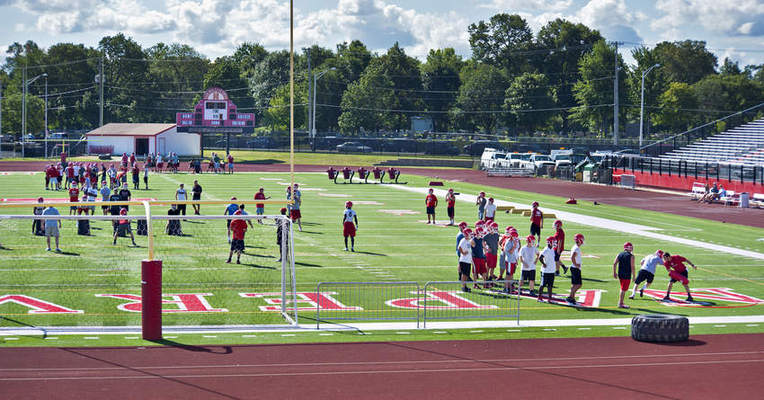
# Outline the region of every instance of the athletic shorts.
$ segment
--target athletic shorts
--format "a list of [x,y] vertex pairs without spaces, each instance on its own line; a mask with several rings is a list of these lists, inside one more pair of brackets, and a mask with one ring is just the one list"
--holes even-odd
[[343,225],[343,236],[346,237],[350,236],[351,237],[355,237],[356,232],[356,228],[353,222],[349,221],[345,221]]
[[257,207],[256,210],[256,215],[264,215],[264,207]]
[[581,270],[578,268],[572,267],[570,268],[571,278],[571,283],[574,285],[581,285],[582,283]]
[[301,213],[299,209],[293,210],[295,209],[293,209],[290,214],[292,220],[300,219],[301,217]]
[[652,283],[654,279],[654,274],[648,271],[647,270],[641,269],[635,281],[634,282],[635,284],[639,284],[644,281],[647,281],[648,285]]
[[78,207],[76,206],[70,206],[70,211],[76,211],[74,212],[78,211]]
[[486,255],[486,259],[487,269],[493,269],[496,267],[497,263],[497,254],[487,253]]
[[473,263],[475,267],[475,271],[477,275],[484,274],[487,272],[486,263],[486,259],[484,258],[473,258]]
[[536,270],[522,270],[522,280],[525,281],[535,281]]
[[426,214],[430,215],[434,215],[435,213],[435,207],[431,206],[427,206],[429,207],[426,207]]
[[494,217],[485,216],[484,219],[486,221],[494,221]]
[[561,252],[562,251],[558,252],[555,249],[555,260],[556,262],[560,260]]
[[244,241],[245,240],[239,239],[233,239],[231,242],[231,248],[230,246],[231,251],[244,251],[245,246]]
[[463,262],[459,262],[459,266],[460,278],[462,277],[460,276],[466,276],[468,279],[470,276],[470,271],[471,267],[470,263]]
[[531,224],[530,230],[530,234],[532,235],[536,235],[540,236],[541,232],[541,228],[540,226],[535,224]]
[[193,200],[200,200],[201,195],[199,194],[193,194],[192,199]]
[[128,224],[119,224],[117,227],[118,235],[121,235],[131,233],[131,226],[128,222]]
[[621,290],[624,291],[628,290],[630,285],[631,281],[630,279],[619,279],[620,285]]
[[455,208],[453,207],[447,207],[447,214],[450,219],[453,219],[455,216]]
[[682,272],[678,272],[673,270],[669,272],[670,282],[673,283],[678,281],[685,285],[689,283],[688,275],[688,271],[686,270]]
[[541,282],[542,287],[546,286],[547,287],[553,287],[554,285],[555,273],[542,273],[542,284]]
[[57,225],[55,226],[50,226],[46,225],[44,230],[45,232],[45,236],[52,237],[59,237],[59,229]]
[[517,264],[516,262],[512,263],[508,263],[509,265],[509,276],[513,276],[516,270]]
[[233,170],[234,169],[234,165],[233,163],[229,163],[228,166],[230,170]]

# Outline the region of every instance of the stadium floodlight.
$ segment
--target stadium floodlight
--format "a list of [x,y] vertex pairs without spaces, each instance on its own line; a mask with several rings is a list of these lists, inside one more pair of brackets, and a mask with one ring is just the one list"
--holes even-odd
[[21,140],[22,150],[22,159],[25,155],[26,118],[26,94],[28,91],[28,86],[38,79],[44,76],[47,80],[48,73],[44,73],[39,75],[38,75],[31,79],[24,81],[22,97],[22,136]]
[[654,69],[660,66],[659,62],[650,67],[646,70],[642,72],[641,83],[641,102],[640,121],[639,144],[640,152],[642,147],[643,143],[644,115],[644,93],[645,79],[646,75]]
[[316,129],[315,125],[316,115],[316,96],[317,88],[316,84],[318,79],[330,71],[336,70],[336,67],[332,67],[325,70],[313,74],[314,83],[313,81],[313,102],[312,106],[313,108],[312,112],[311,133],[311,137],[315,143]]

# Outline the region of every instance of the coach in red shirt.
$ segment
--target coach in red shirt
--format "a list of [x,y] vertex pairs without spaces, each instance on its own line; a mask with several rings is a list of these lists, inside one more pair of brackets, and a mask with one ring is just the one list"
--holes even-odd
[[436,224],[435,217],[435,209],[437,206],[438,201],[436,197],[433,192],[434,192],[432,188],[430,188],[425,200],[427,217],[428,217],[428,225],[432,219],[432,224]]
[[669,273],[670,281],[668,285],[667,291],[663,301],[671,301],[670,294],[673,284],[678,281],[681,282],[685,289],[687,294],[687,302],[692,302],[694,301],[691,295],[689,283],[687,267],[683,264],[686,262],[690,264],[694,269],[697,269],[696,265],[689,260],[682,256],[678,255],[671,256],[667,251],[663,256],[664,265]]

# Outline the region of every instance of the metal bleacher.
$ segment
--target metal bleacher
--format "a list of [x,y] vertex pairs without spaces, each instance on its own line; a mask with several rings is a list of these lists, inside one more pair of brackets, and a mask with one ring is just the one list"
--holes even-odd
[[764,119],[759,119],[706,138],[664,154],[659,157],[670,160],[709,163],[723,163],[753,165],[764,165]]

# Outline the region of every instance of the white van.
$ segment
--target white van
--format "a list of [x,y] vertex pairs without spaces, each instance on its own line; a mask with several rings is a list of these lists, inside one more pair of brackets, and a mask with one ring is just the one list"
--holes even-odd
[[506,155],[503,151],[492,148],[485,148],[481,156],[480,169],[488,169],[496,167],[499,159],[504,159]]

